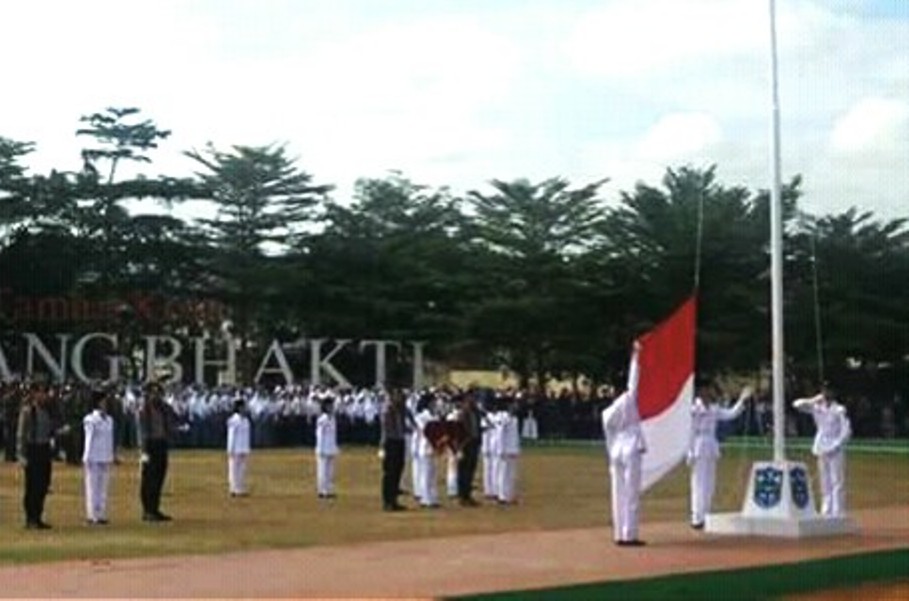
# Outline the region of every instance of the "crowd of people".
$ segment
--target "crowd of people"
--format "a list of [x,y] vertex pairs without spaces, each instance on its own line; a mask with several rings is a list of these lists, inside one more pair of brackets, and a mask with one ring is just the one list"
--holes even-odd
[[[140,449],[141,473],[140,497],[145,521],[170,521],[160,508],[161,492],[167,471],[169,448],[174,445],[227,448],[229,494],[244,496],[246,460],[253,448],[286,445],[312,445],[317,459],[317,493],[320,498],[334,498],[334,462],[340,443],[378,445],[383,462],[382,505],[387,512],[406,509],[399,501],[405,465],[410,465],[412,495],[421,508],[439,508],[438,467],[444,464],[446,492],[465,506],[476,506],[472,491],[478,466],[483,496],[507,506],[516,502],[517,463],[523,438],[536,438],[549,432],[548,409],[551,398],[538,399],[519,390],[436,388],[412,391],[379,387],[354,389],[322,386],[234,387],[166,386],[155,382],[121,387],[34,383],[3,383],[0,388],[6,458],[19,462],[24,470],[24,509],[28,528],[46,529],[43,512],[54,457],[84,465],[86,513],[88,524],[107,524],[107,493],[110,471],[118,446]],[[611,401],[599,399],[588,401],[600,437],[605,437],[612,475],[613,517],[618,544],[637,545],[637,515],[641,473],[640,461],[647,448],[637,413],[635,369],[631,371],[628,388]],[[724,407],[718,388],[700,385],[692,407],[692,438],[687,460],[691,473],[691,526],[700,530],[711,507],[723,424],[749,424],[741,416],[755,417],[758,433],[772,425],[762,422],[762,402],[746,387],[733,407]],[[823,515],[840,516],[845,512],[843,448],[855,429],[845,410],[825,388],[820,394],[795,401],[789,409],[810,416],[817,433],[813,450],[818,457]]]

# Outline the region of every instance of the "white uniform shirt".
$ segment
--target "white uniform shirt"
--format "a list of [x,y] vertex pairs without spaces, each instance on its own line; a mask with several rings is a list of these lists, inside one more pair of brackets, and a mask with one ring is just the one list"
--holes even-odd
[[231,416],[227,421],[227,453],[233,455],[250,454],[250,438],[251,428],[249,418],[242,414],[235,412]]
[[83,418],[83,424],[85,436],[83,458],[83,463],[112,463],[114,458],[113,447],[113,420],[111,416],[96,409]]
[[718,421],[730,421],[736,419],[744,409],[746,397],[739,398],[734,407],[726,408],[713,404],[705,403],[700,397],[696,398],[692,406],[692,437],[689,449],[689,458],[711,457],[716,458],[720,456],[720,449],[716,434]]
[[519,422],[517,416],[507,412],[501,412],[499,420],[500,421],[498,446],[499,454],[503,456],[514,456],[520,454]]
[[331,414],[326,413],[322,413],[316,421],[315,432],[316,436],[315,453],[318,455],[333,456],[338,454],[337,437],[337,429],[335,417]]
[[610,406],[603,410],[601,415],[607,450],[611,461],[627,462],[634,453],[641,453],[646,451],[646,446],[640,422],[640,417],[637,402],[637,395],[639,372],[638,363],[636,357],[631,362],[628,390],[615,399]]
[[793,408],[813,415],[817,430],[812,449],[814,455],[819,456],[839,451],[845,444],[851,436],[851,425],[846,413],[845,407],[833,401],[824,404],[822,395],[816,397],[796,400],[793,404]]
[[415,420],[419,433],[419,438],[417,443],[416,452],[417,456],[425,457],[429,457],[435,454],[434,448],[425,434],[426,425],[431,421],[435,421],[435,416],[427,409],[425,409],[415,416]]

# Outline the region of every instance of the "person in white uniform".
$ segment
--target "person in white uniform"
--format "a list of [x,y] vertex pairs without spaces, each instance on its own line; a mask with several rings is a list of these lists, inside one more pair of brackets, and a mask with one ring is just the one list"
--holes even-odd
[[691,527],[695,529],[703,529],[706,515],[711,509],[715,488],[716,466],[721,453],[717,435],[717,426],[719,421],[731,421],[740,416],[744,409],[746,401],[752,396],[752,390],[748,388],[743,389],[736,403],[731,408],[725,408],[716,403],[716,398],[706,386],[702,386],[692,405],[692,435],[687,456],[687,462],[690,468]]
[[[457,469],[458,461],[458,453],[450,446],[446,446],[445,452],[446,460],[446,490],[448,498],[455,498],[458,494],[458,473]],[[456,409],[449,412],[446,418],[447,421],[455,422],[459,420],[459,411]]]
[[497,471],[496,480],[497,502],[503,505],[509,505],[516,503],[516,490],[517,466],[520,448],[519,422],[516,412],[516,406],[515,401],[509,400],[496,419],[498,432],[496,467]]
[[335,498],[334,486],[335,460],[339,451],[337,441],[337,424],[334,412],[334,405],[332,397],[326,397],[321,400],[321,413],[316,421],[315,434],[316,441],[315,450],[317,469],[316,479],[317,485],[317,493],[319,498]]
[[485,498],[492,500],[497,498],[495,479],[495,457],[493,447],[493,439],[495,435],[495,427],[493,421],[493,413],[490,407],[484,407],[484,411],[481,418],[481,428],[482,430],[480,451],[482,460],[483,488],[483,494]]
[[822,497],[821,514],[825,516],[836,517],[844,516],[846,512],[845,501],[845,445],[851,436],[851,424],[844,406],[834,400],[832,391],[826,385],[819,394],[813,397],[797,399],[792,403],[795,409],[812,415],[817,428],[812,450],[817,459]]
[[251,449],[251,422],[246,410],[245,400],[239,399],[234,402],[234,411],[227,421],[227,438],[228,470],[228,485],[230,497],[247,495],[246,476],[249,456]]
[[88,525],[106,525],[108,521],[107,505],[111,466],[114,461],[114,421],[108,413],[108,401],[107,394],[97,390],[93,395],[93,410],[83,418],[84,438],[83,464],[84,469],[86,517]]
[[621,394],[601,413],[605,441],[610,467],[612,507],[612,516],[615,544],[622,546],[639,546],[645,544],[638,536],[638,525],[640,498],[642,457],[646,450],[646,445],[640,423],[640,417],[637,404],[639,373],[637,357],[641,344],[635,341],[626,391]]
[[439,507],[435,457],[435,450],[432,444],[425,434],[426,426],[431,422],[435,421],[435,417],[431,411],[429,398],[422,398],[417,405],[418,412],[415,418],[415,424],[420,436],[416,451],[416,459],[419,466],[419,501],[422,508],[435,508]]

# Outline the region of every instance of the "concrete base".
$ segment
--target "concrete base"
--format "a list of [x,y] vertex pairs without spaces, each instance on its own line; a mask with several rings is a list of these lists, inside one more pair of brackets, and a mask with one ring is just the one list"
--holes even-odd
[[708,514],[706,518],[705,531],[713,534],[748,536],[760,536],[786,538],[797,538],[845,535],[857,532],[857,527],[851,519],[844,517],[793,517],[787,518],[748,516],[741,513],[724,513],[720,514]]
[[855,525],[849,518],[820,516],[816,511],[807,466],[798,462],[783,461],[779,462],[758,462],[753,465],[743,509],[740,513],[708,514],[706,518],[705,532],[728,535],[792,538],[844,535],[858,531]]

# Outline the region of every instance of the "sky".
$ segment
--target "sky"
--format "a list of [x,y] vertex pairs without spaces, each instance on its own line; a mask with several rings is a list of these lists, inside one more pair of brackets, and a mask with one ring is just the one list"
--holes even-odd
[[[0,101],[0,136],[37,143],[27,163],[34,173],[80,168],[79,117],[112,106],[135,106],[172,134],[153,155],[145,174],[190,175],[197,166],[182,153],[212,143],[223,150],[232,145],[283,144],[315,182],[335,184],[334,199],[347,203],[357,177],[382,177],[396,169],[416,183],[451,187],[456,193],[487,189],[490,179],[565,177],[578,186],[609,177],[602,194],[610,204],[640,181],[657,186],[667,167],[716,165],[721,183],[769,188],[770,120],[768,0],[8,0],[0,3],[0,64],[4,68]],[[802,208],[817,214],[837,213],[854,206],[885,219],[909,217],[909,0],[777,0],[783,177],[804,176]],[[176,210],[191,215],[204,209],[189,204]]]

